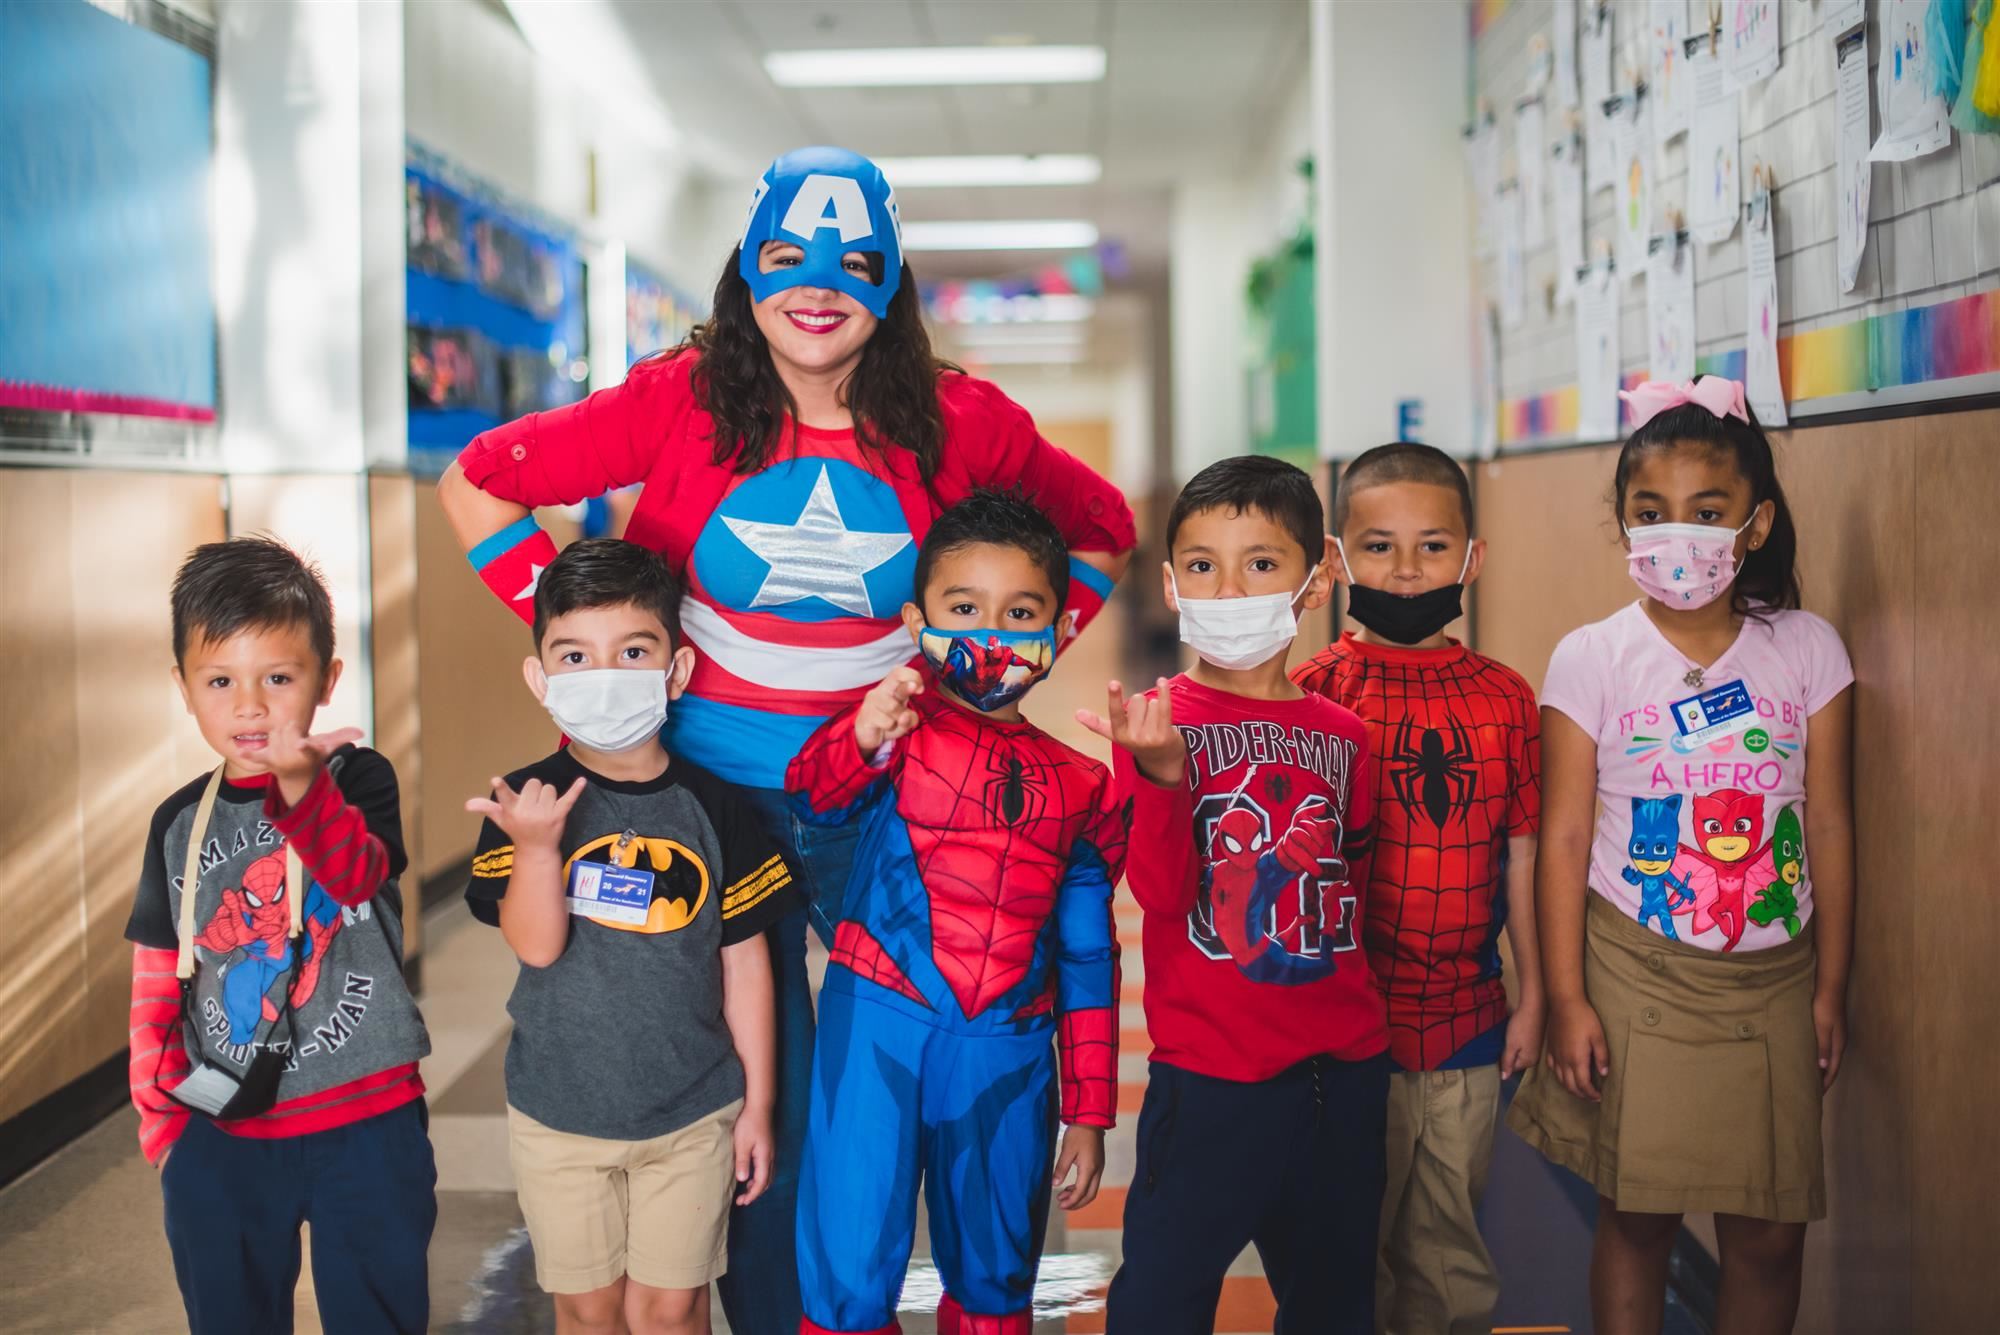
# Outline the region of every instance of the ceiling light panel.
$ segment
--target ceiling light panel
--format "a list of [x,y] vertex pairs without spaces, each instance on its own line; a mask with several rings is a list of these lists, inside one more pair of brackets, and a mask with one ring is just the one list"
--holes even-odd
[[892,186],[899,190],[935,187],[976,187],[1067,186],[1092,184],[1102,177],[1101,159],[1091,154],[997,155],[878,157],[874,159]]
[[1027,84],[1096,82],[1104,78],[1107,57],[1102,46],[1044,46],[981,46],[769,51],[764,58],[765,69],[776,85],[787,87],[952,86],[975,84]]
[[906,251],[966,251],[1088,249],[1098,242],[1098,230],[1094,224],[1083,220],[1047,220],[997,221],[956,221],[904,222],[901,240]]

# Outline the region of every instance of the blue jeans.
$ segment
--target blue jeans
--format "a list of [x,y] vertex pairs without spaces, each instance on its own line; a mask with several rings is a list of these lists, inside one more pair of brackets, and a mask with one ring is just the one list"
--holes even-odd
[[770,930],[777,1028],[776,1167],[768,1192],[753,1205],[733,1211],[728,1244],[729,1270],[718,1285],[725,1316],[736,1335],[797,1335],[801,1314],[795,1231],[798,1181],[806,1134],[815,1025],[805,961],[807,920],[829,945],[859,836],[859,824],[831,827],[806,825],[795,817],[786,794],[778,789],[740,789],[798,876],[809,908],[786,916]]

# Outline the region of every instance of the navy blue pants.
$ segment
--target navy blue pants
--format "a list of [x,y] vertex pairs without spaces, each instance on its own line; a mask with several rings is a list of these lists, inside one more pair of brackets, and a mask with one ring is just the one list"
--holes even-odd
[[833,921],[837,921],[859,832],[858,824],[823,828],[798,821],[781,789],[741,789],[803,883],[809,908],[789,915],[770,928],[777,1036],[777,1086],[774,1116],[776,1167],[766,1192],[756,1203],[732,1211],[728,1241],[729,1270],[716,1286],[731,1330],[741,1335],[797,1335],[802,1314],[796,1245],[798,1183],[806,1136],[814,1044],[815,1024],[805,959],[807,920],[830,943]]
[[1107,1296],[1108,1335],[1208,1335],[1226,1271],[1246,1246],[1255,1244],[1279,1307],[1274,1335],[1372,1335],[1377,1237],[1385,1176],[1388,1059],[1386,1055],[1356,1063],[1318,1057],[1260,1083],[1227,1082],[1154,1061],[1137,1128],[1137,1161],[1124,1215],[1124,1259]]
[[310,1222],[314,1284],[322,1326],[329,1335],[421,1335],[429,1314],[427,1251],[436,1217],[436,1173],[424,1104],[418,1100],[393,1111],[334,1130],[271,1140],[231,1136],[200,1115],[192,1116],[161,1172],[166,1230],[192,1335],[288,1335],[292,1331],[294,1294],[301,1267],[300,1225]]

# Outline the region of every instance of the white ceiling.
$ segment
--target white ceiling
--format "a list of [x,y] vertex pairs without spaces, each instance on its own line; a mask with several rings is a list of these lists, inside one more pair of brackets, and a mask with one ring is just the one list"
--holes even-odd
[[[832,143],[880,156],[986,153],[1093,152],[1104,161],[1104,178],[1094,187],[899,190],[904,219],[1085,217],[1097,223],[1105,239],[1122,244],[1136,270],[1156,273],[1165,262],[1169,190],[1189,174],[1223,171],[1246,156],[1306,56],[1306,0],[612,0],[612,9],[678,127],[703,144],[705,158],[737,163],[747,189],[753,173],[776,154],[807,143]],[[764,73],[762,55],[774,49],[985,44],[989,42],[1104,45],[1108,54],[1108,77],[1096,84],[937,88],[780,90]],[[1019,270],[1036,255],[926,255],[917,262],[923,275],[973,276]]]

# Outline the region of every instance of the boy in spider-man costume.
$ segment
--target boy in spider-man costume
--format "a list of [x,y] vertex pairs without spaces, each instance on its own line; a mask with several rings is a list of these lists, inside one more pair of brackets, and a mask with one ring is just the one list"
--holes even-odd
[[[203,948],[224,955],[241,947],[243,954],[223,975],[222,1010],[230,1026],[229,1043],[250,1043],[261,1023],[278,1019],[280,1010],[268,994],[274,981],[292,967],[288,907],[284,901],[286,868],[282,848],[260,858],[244,870],[240,889],[225,889],[215,914],[196,940]],[[304,901],[301,958],[290,996],[294,1007],[303,1007],[314,995],[327,945],[340,925],[339,908],[316,881],[311,881]]]
[[945,1287],[937,1318],[941,1335],[1026,1335],[1051,1189],[1052,1131],[1060,1077],[1060,1119],[1068,1125],[1054,1174],[1067,1210],[1094,1198],[1116,1099],[1118,963],[1110,900],[1125,858],[1126,822],[1105,769],[1020,718],[1018,698],[1047,671],[1068,628],[1068,559],[1058,530],[1036,509],[1012,495],[980,491],[939,517],[923,541],[905,623],[936,675],[900,667],[863,700],[819,728],[791,764],[786,781],[809,821],[861,821],[861,842],[821,997],[812,1104],[797,1223],[804,1332],[891,1332],[913,1237],[919,1180],[924,1179],[934,1258]]
[[[1502,1080],[1532,1063],[1539,1053],[1544,1010],[1533,928],[1533,872],[1539,817],[1539,716],[1534,692],[1518,674],[1445,635],[1485,558],[1485,543],[1473,537],[1469,486],[1459,464],[1428,445],[1396,444],[1365,452],[1348,466],[1335,504],[1340,570],[1349,585],[1349,615],[1361,624],[1299,669],[1293,679],[1360,714],[1378,758],[1375,852],[1363,923],[1367,958],[1386,1000],[1395,1071],[1390,1084],[1388,1162],[1376,1296],[1378,1329],[1389,1333],[1489,1331],[1499,1283],[1475,1217],[1487,1174]],[[1503,926],[1513,950],[1518,999],[1510,1015],[1498,946]]]

